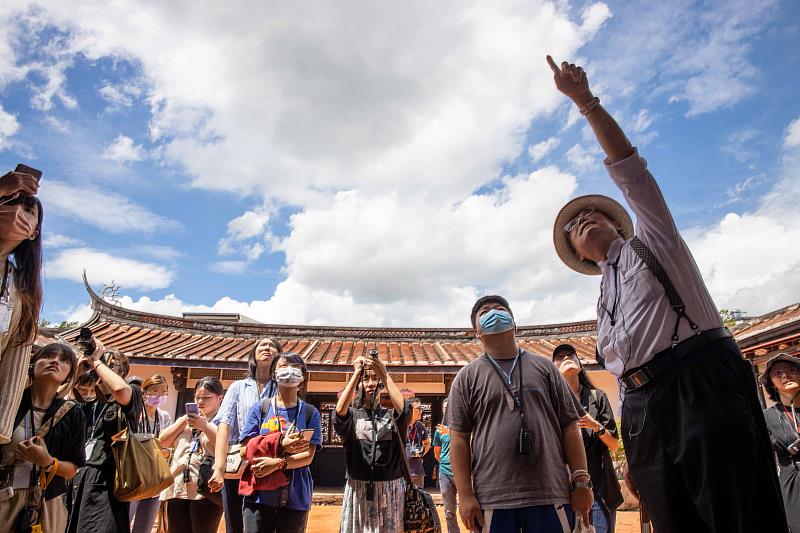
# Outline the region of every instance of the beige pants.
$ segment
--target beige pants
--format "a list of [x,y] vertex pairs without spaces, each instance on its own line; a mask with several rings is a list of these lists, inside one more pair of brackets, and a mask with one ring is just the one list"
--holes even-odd
[[[63,533],[66,531],[68,516],[63,496],[44,501],[42,512],[40,516],[43,533]],[[11,499],[0,503],[0,533],[12,533],[14,524],[21,514],[27,503],[29,489],[21,489],[16,491]]]

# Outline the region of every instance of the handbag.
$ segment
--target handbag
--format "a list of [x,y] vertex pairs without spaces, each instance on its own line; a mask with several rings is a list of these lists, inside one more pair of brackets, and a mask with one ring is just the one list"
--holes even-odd
[[402,455],[401,467],[406,484],[403,524],[405,533],[441,533],[441,527],[438,514],[431,496],[424,490],[415,486],[411,481],[411,476],[401,436],[395,423],[393,421],[393,433]]
[[118,424],[119,432],[112,437],[111,449],[113,454],[116,468],[115,472],[114,495],[117,500],[124,502],[130,502],[150,498],[156,496],[166,488],[172,485],[174,481],[169,467],[161,452],[161,445],[156,436],[151,433],[137,433],[130,428],[126,417],[118,404]]
[[218,507],[222,508],[223,504],[221,492],[212,492],[207,484],[213,475],[214,458],[209,455],[205,455],[202,461],[198,467],[198,476],[197,483],[198,491],[203,497],[217,505]]
[[224,479],[240,479],[247,465],[247,461],[242,454],[242,446],[239,444],[231,444],[228,449],[226,460],[224,475]]

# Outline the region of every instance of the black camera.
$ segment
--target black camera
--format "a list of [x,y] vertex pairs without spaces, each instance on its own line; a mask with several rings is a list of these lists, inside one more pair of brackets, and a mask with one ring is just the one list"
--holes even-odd
[[532,453],[533,443],[533,434],[523,428],[524,429],[520,429],[518,440],[519,453],[522,455],[529,455]]
[[80,330],[78,337],[76,338],[76,342],[78,346],[85,356],[90,356],[93,354],[96,349],[96,343],[93,337],[92,333],[90,329],[85,327]]
[[800,454],[800,438],[796,440],[791,444],[787,447],[787,451],[793,456]]
[[374,358],[378,358],[378,355],[379,353],[377,349],[371,349],[369,352],[370,357]]

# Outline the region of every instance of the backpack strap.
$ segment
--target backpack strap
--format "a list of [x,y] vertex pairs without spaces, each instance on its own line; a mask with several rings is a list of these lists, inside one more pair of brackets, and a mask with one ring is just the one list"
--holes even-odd
[[686,306],[668,276],[662,265],[655,255],[638,237],[634,236],[630,242],[632,249],[642,260],[658,281],[664,290],[670,305],[677,315],[677,319],[672,337],[673,344],[679,342],[678,329],[681,321],[684,317],[688,322],[692,330],[698,330],[699,328],[686,313]]

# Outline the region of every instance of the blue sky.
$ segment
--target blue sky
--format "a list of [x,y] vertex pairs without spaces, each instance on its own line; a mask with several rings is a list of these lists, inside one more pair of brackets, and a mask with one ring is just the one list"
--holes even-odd
[[9,2],[0,7],[7,32],[0,40],[0,167],[11,169],[20,161],[44,170],[41,195],[46,209],[45,318],[54,322],[87,318],[87,297],[79,278],[85,268],[96,288],[113,280],[121,287],[122,305],[167,314],[207,310],[239,312],[267,322],[358,325],[463,326],[474,297],[491,290],[508,295],[521,323],[592,319],[598,280],[573,274],[558,262],[549,237],[556,210],[571,196],[595,191],[620,197],[603,170],[601,154],[583,120],[554,89],[544,54],[585,64],[594,90],[648,160],[718,304],[757,314],[800,300],[800,251],[796,250],[800,144],[800,30],[800,4],[789,1],[680,1],[654,6],[648,2],[525,2],[490,5],[459,2],[386,4],[313,2],[298,6],[245,1],[226,11],[212,2]]

